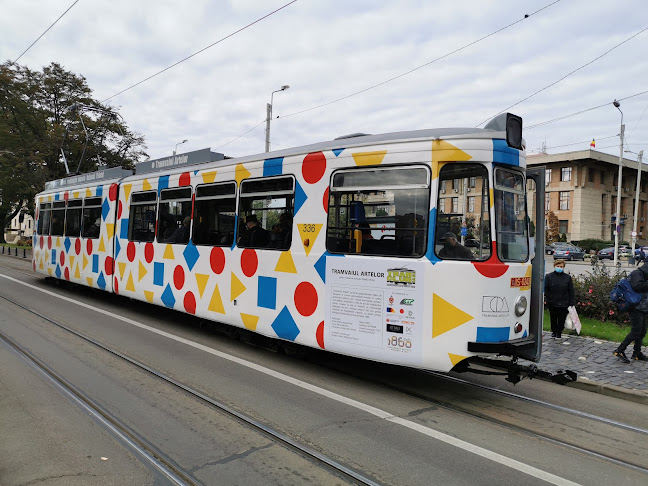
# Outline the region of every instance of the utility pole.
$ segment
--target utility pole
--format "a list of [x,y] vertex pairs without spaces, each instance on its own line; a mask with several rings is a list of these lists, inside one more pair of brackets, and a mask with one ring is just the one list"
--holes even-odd
[[634,219],[632,237],[632,255],[634,258],[635,252],[635,245],[637,237],[637,227],[638,213],[640,194],[640,185],[642,174],[642,162],[643,150],[641,150],[638,155],[638,170],[636,187],[636,191],[634,213]]
[[615,230],[614,234],[615,238],[614,251],[614,266],[619,265],[618,255],[619,239],[619,232],[621,228],[620,219],[621,208],[622,180],[623,154],[623,149],[624,133],[625,127],[623,123],[623,113],[620,109],[620,103],[616,100],[614,100],[613,104],[621,113],[620,149],[619,160],[618,178],[617,197],[615,224]]

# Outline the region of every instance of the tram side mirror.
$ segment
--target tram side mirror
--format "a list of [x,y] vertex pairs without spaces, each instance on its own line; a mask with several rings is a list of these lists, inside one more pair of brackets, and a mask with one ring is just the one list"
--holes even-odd
[[487,123],[484,128],[497,131],[505,131],[507,144],[510,147],[522,150],[524,149],[524,142],[522,136],[522,118],[518,116],[508,113],[504,113],[497,116]]

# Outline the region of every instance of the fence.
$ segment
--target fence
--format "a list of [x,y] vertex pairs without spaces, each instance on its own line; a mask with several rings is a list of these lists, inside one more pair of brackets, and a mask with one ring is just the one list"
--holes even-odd
[[[1,251],[0,249],[0,254],[4,255],[5,254],[8,256],[14,256],[18,257],[19,255],[19,251],[22,252],[22,258],[27,258],[27,253],[25,248],[21,249],[20,250],[16,247],[13,248],[8,246],[2,245],[0,245]],[[13,252],[11,251],[14,250]]]

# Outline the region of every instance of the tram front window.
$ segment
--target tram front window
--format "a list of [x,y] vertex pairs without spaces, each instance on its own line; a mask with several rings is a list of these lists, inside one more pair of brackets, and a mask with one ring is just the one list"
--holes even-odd
[[529,254],[525,189],[524,176],[518,172],[502,168],[495,168],[495,188],[494,192],[498,256],[503,261],[527,261]]
[[485,166],[478,164],[450,163],[443,166],[439,175],[439,190],[437,206],[437,212],[435,252],[438,257],[445,260],[462,260],[479,261],[488,259],[491,254],[491,238],[490,233],[488,172]]
[[387,167],[363,169],[340,170],[333,175],[329,196],[327,235],[327,249],[332,253],[353,253],[389,256],[418,257],[424,255],[427,247],[430,175],[427,168],[419,166],[410,167]]

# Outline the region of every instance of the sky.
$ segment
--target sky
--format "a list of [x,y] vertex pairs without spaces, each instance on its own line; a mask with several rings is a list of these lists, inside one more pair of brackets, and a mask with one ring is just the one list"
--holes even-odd
[[[504,109],[523,118],[527,153],[557,153],[588,149],[595,138],[597,150],[618,156],[621,114],[611,102],[620,99],[625,127],[625,157],[635,161],[640,150],[645,150],[648,163],[648,2],[644,0],[397,0],[194,0],[185,2],[168,0],[0,0],[0,57],[39,70],[53,62],[86,78],[94,96],[119,112],[131,129],[144,135],[151,159],[170,156],[178,143],[178,153],[208,148],[232,157],[264,153],[266,106],[272,98],[271,149],[277,150],[324,141],[355,132],[375,134],[429,128],[481,126]],[[208,49],[133,88],[128,88],[211,45]],[[73,7],[26,53],[20,55],[74,3]],[[286,84],[291,88],[271,94]]]

